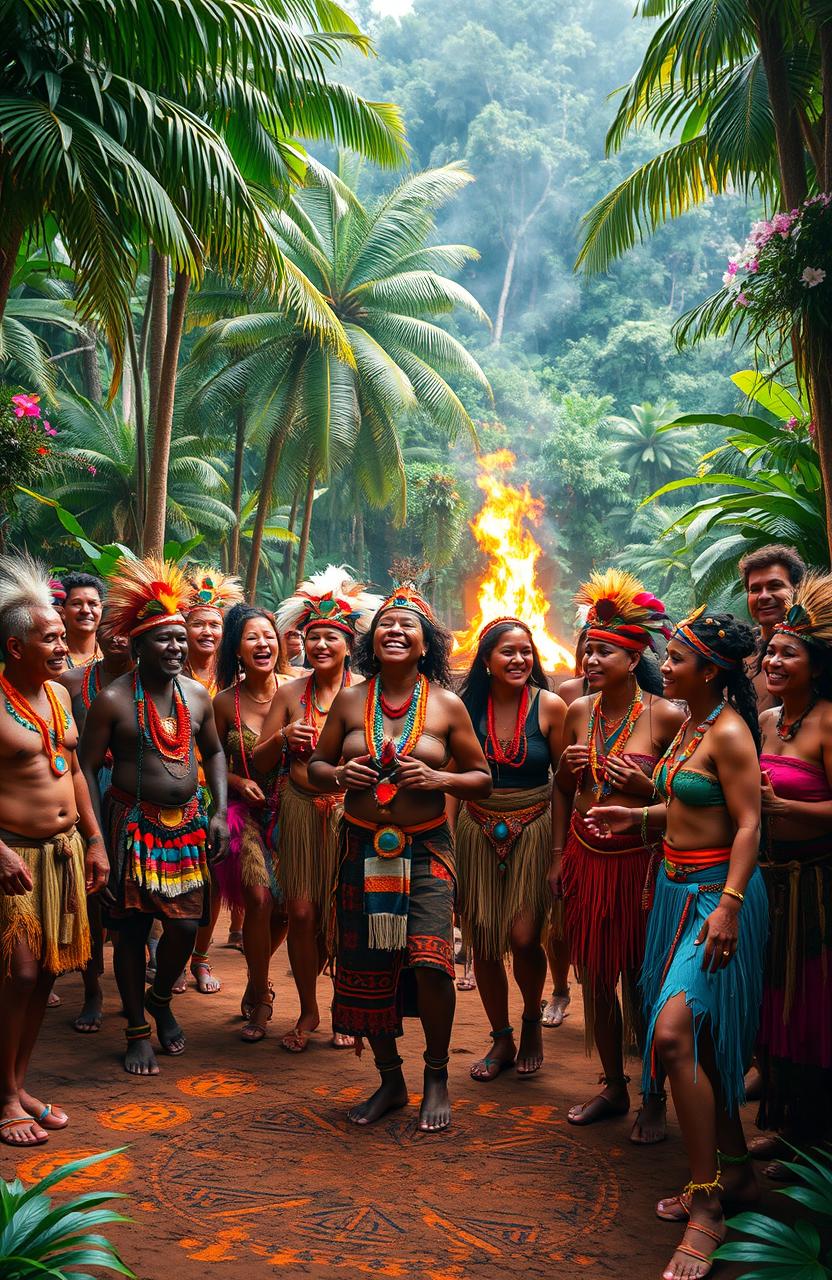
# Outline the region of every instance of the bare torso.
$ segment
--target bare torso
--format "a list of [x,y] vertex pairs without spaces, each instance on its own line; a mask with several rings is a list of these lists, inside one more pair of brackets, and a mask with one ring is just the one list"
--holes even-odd
[[[41,841],[68,830],[75,825],[78,817],[73,779],[70,770],[60,776],[54,775],[42,746],[40,735],[20,725],[8,711],[5,699],[0,697],[0,827],[5,831]],[[36,699],[30,700],[35,711],[51,725],[51,715],[46,693],[44,688]],[[71,717],[64,740],[67,759],[78,745],[78,731]],[[50,682],[62,704],[69,712],[70,702],[68,692],[58,684]]]

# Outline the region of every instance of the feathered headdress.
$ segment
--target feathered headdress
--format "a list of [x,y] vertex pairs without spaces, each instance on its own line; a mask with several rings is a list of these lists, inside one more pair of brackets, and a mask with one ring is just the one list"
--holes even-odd
[[653,645],[651,633],[656,632],[667,637],[670,633],[664,605],[660,600],[647,590],[635,576],[625,571],[610,569],[603,574],[593,571],[589,582],[582,584],[575,598],[577,607],[587,606],[588,639],[602,640],[637,653]]
[[394,608],[407,609],[417,613],[431,622],[435,622],[435,616],[430,605],[420,590],[420,586],[427,575],[427,566],[411,559],[400,559],[393,562],[390,573],[395,585],[391,594],[382,602],[378,612],[381,613]]
[[796,589],[793,603],[787,612],[784,621],[774,626],[774,632],[793,636],[811,645],[832,647],[832,575],[809,572]]
[[175,562],[150,557],[144,560],[122,560],[114,576],[110,579],[107,600],[107,616],[108,628],[112,633],[134,637],[153,627],[168,623],[184,623],[184,616],[192,597],[192,587],[184,573]]
[[41,563],[26,553],[18,556],[0,555],[0,642],[6,638],[7,630],[5,624],[7,614],[20,609],[53,608],[53,596],[48,572]]
[[222,616],[233,605],[243,602],[244,596],[242,585],[239,578],[225,574],[217,569],[200,566],[191,566],[188,571],[188,577],[191,589],[191,599],[188,606],[188,611],[205,608],[214,610]]
[[284,635],[291,630],[306,631],[317,624],[338,628],[351,636],[366,630],[381,601],[379,596],[366,592],[363,585],[354,580],[345,566],[330,565],[323,571],[313,575],[299,586],[294,594],[279,605],[275,615],[279,634]]

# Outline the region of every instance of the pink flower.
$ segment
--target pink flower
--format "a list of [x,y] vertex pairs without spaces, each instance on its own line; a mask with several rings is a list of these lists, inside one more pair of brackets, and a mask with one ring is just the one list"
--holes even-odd
[[783,239],[787,238],[790,232],[793,223],[797,215],[794,213],[777,213],[772,220],[772,229],[774,234],[780,234]]
[[94,465],[90,465],[86,468],[90,474],[94,476],[97,474],[97,470]]
[[738,265],[735,260],[731,259],[728,263],[727,268],[727,273],[729,276],[733,276],[737,273]]
[[51,424],[47,420],[43,420],[43,429],[46,434],[53,437],[57,436],[57,430],[51,426]]
[[757,259],[755,258],[750,261],[747,265],[748,272],[752,274],[757,273],[759,266]]
[[750,301],[749,297],[744,292],[740,292],[737,296],[735,303],[736,306],[745,307],[749,305]]
[[807,266],[803,271],[800,278],[803,283],[809,288],[815,287],[823,282],[826,277],[826,271],[822,268],[818,268]]
[[817,429],[814,421],[810,421],[808,425],[808,434],[811,439],[816,439]]
[[17,418],[30,417],[40,417],[40,411],[38,404],[40,397],[36,395],[32,396],[21,393],[11,397],[11,402],[14,407],[14,411]]
[[753,224],[749,239],[759,248],[763,247],[769,240],[774,232],[773,227],[771,222],[764,220]]
[[784,425],[784,429],[790,431],[794,431],[798,429],[799,423],[797,417],[791,416]]

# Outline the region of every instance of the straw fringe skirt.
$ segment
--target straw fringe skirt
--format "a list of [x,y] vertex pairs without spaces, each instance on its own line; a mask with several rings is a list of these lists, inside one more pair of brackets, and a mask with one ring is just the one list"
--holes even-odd
[[271,851],[266,847],[260,816],[241,800],[233,799],[228,806],[229,850],[227,858],[212,868],[222,902],[226,907],[244,909],[245,905],[244,889],[268,888],[276,900],[282,897],[277,881]]
[[11,971],[12,957],[17,944],[23,940],[45,970],[56,975],[83,967],[91,957],[90,936],[85,892],[84,843],[79,833],[74,830],[66,835],[36,844],[14,847],[30,872],[33,883],[30,892],[17,895],[0,895],[0,975],[8,977]]
[[[471,814],[468,805],[464,803],[459,808],[455,837],[459,911],[464,945],[483,958],[498,959],[510,954],[512,925],[520,915],[531,915],[541,932],[551,907],[551,896],[547,879],[552,853],[551,807],[549,803],[543,812],[525,825],[509,853],[501,859],[482,827]],[[513,814],[551,800],[551,784],[539,788],[497,791],[488,799],[477,803],[477,807],[496,817]],[[504,872],[499,869],[501,860],[505,866]]]
[[295,899],[314,902],[326,919],[330,909],[331,895],[337,871],[339,825],[343,810],[343,795],[315,795],[302,791],[289,779],[282,794],[277,842],[277,880],[286,901]]

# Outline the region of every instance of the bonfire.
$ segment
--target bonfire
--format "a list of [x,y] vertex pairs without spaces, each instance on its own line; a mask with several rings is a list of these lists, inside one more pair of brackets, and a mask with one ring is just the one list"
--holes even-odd
[[487,567],[477,587],[477,611],[468,629],[455,633],[453,660],[457,667],[470,662],[476,649],[477,637],[482,627],[499,616],[521,617],[530,627],[544,667],[549,672],[573,672],[575,654],[549,630],[550,605],[538,582],[538,564],[543,552],[528,526],[539,526],[543,516],[543,502],[532,496],[527,485],[517,488],[507,483],[506,475],[515,465],[515,455],[506,449],[480,457],[477,483],[485,496],[484,505],[470,525],[477,543],[487,557]]

